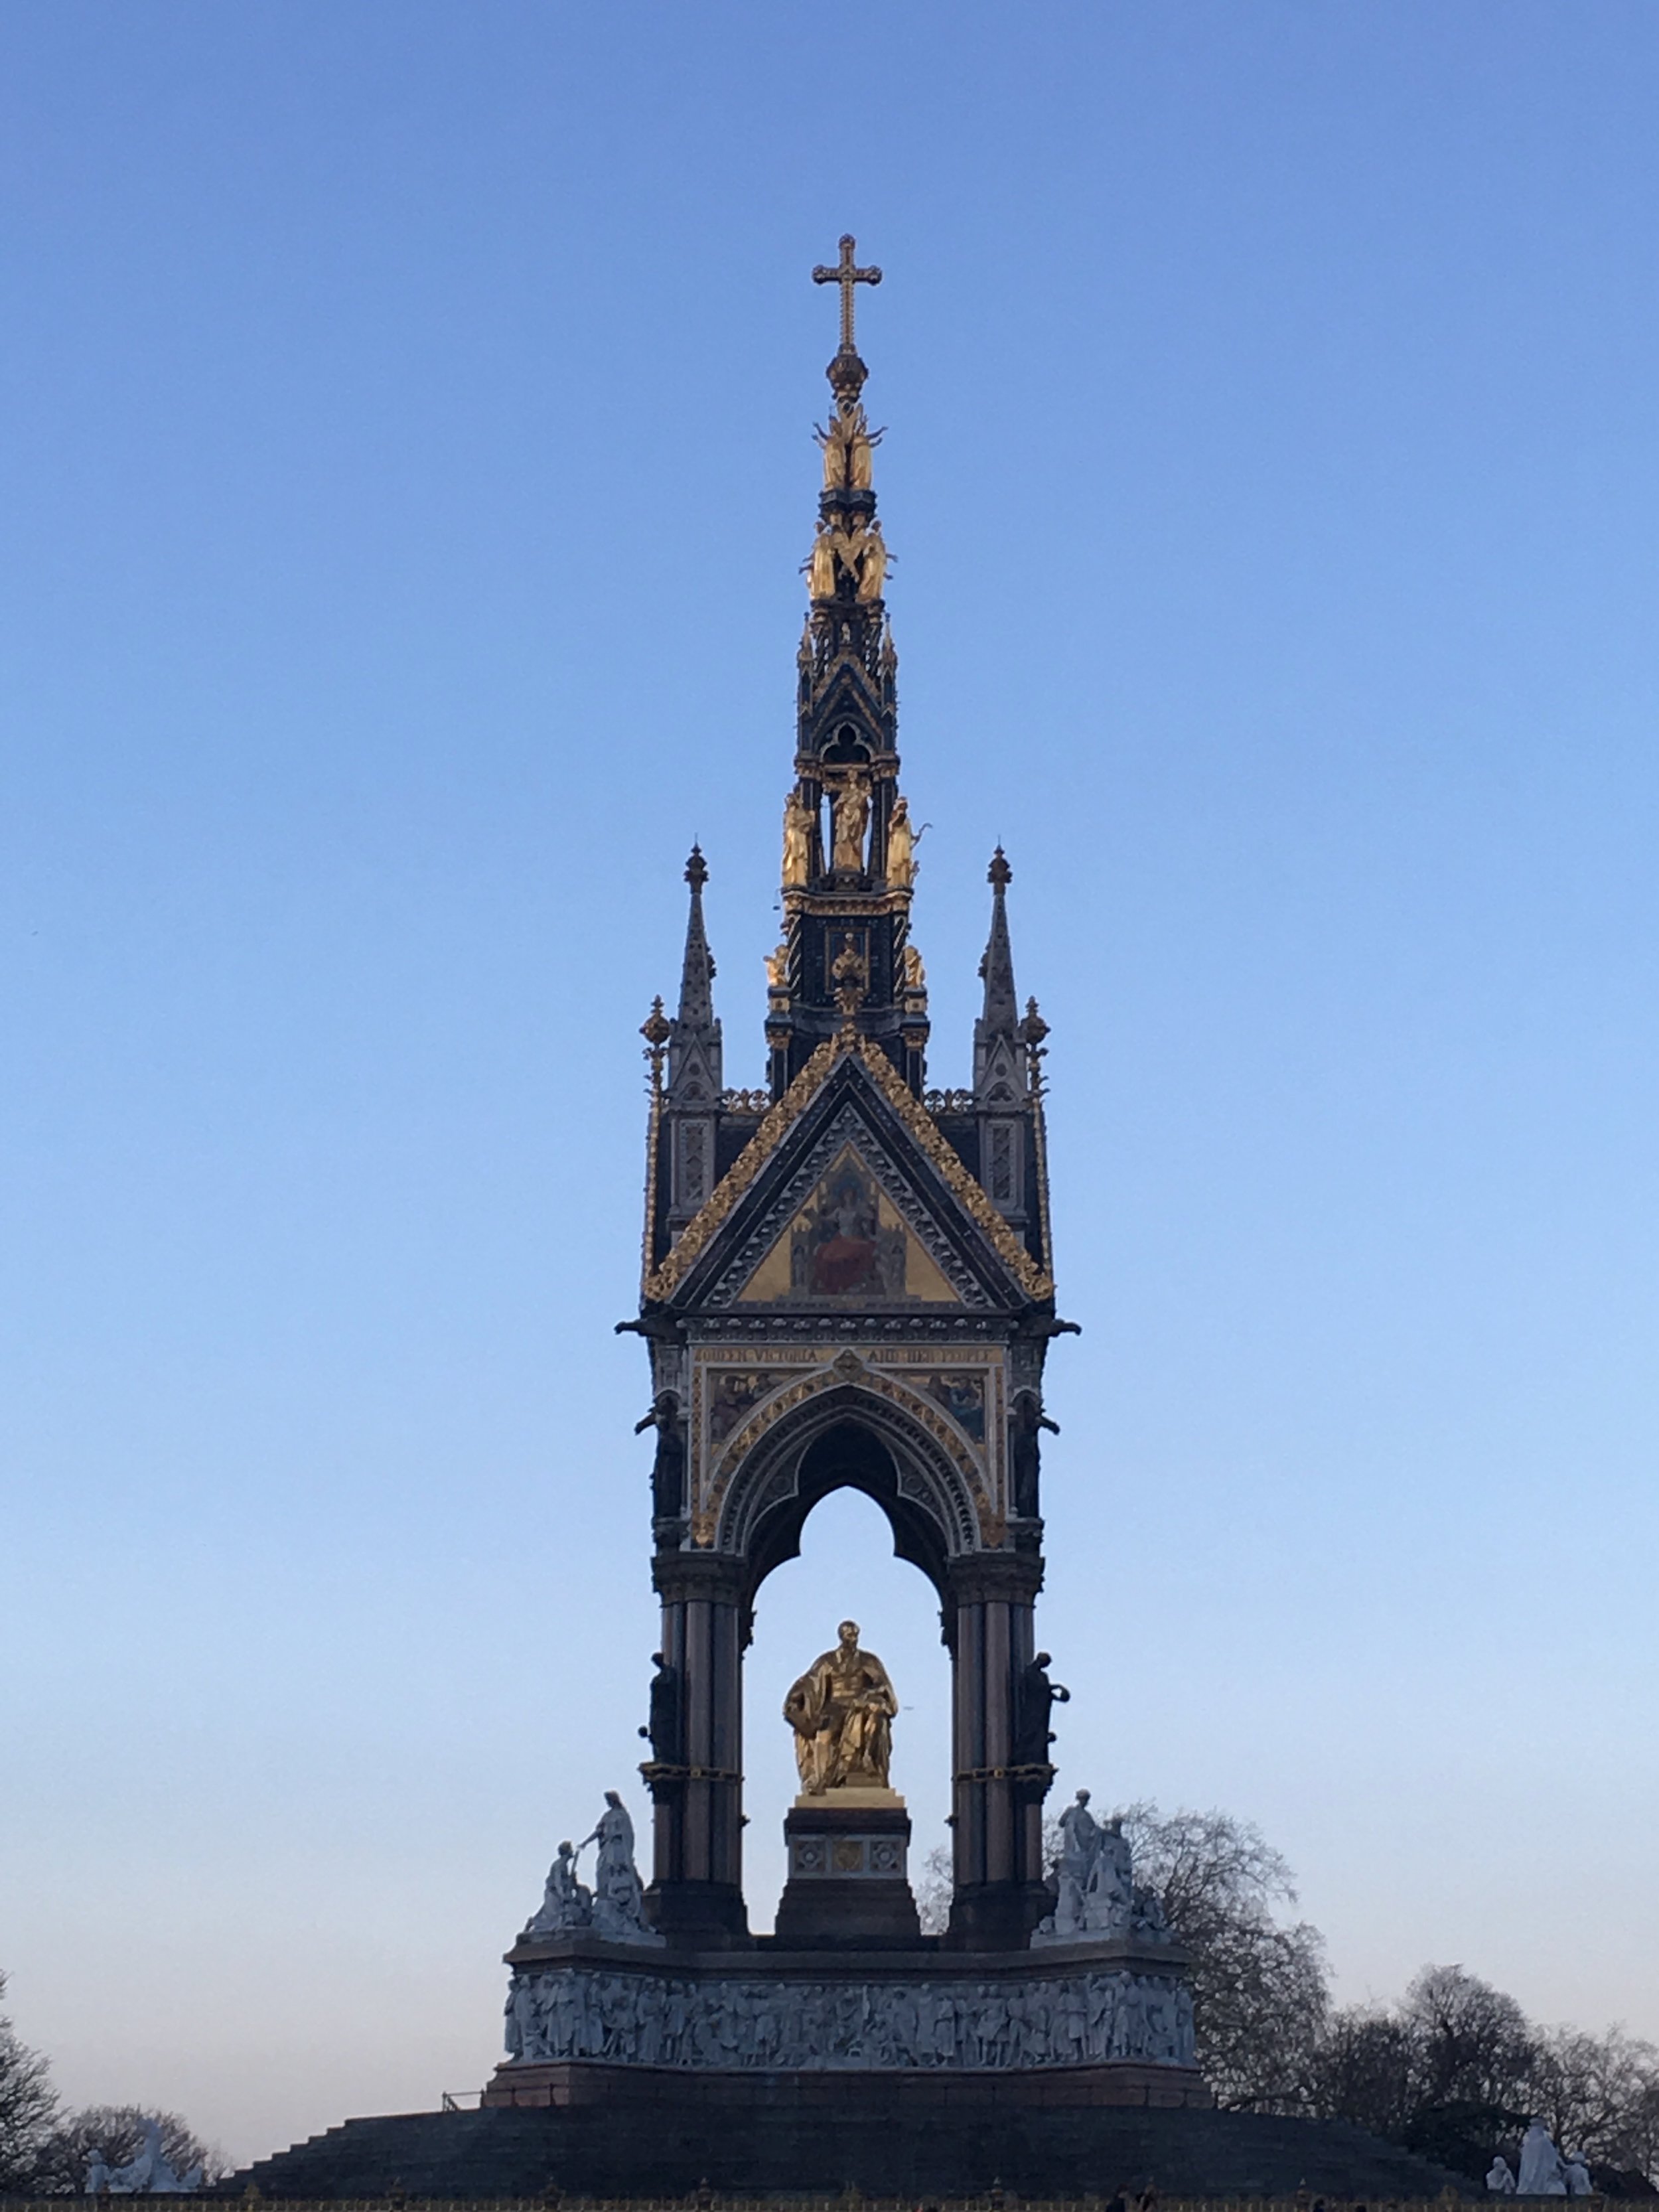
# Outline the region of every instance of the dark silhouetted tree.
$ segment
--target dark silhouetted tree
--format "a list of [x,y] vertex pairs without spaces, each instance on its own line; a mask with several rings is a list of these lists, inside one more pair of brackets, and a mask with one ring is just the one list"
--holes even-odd
[[[23,2044],[8,2019],[0,2015],[0,2194],[23,2192],[33,2187],[44,2145],[58,2118],[58,2102],[51,2083],[48,2060]],[[0,1997],[4,1995],[5,1976],[0,1972]]]

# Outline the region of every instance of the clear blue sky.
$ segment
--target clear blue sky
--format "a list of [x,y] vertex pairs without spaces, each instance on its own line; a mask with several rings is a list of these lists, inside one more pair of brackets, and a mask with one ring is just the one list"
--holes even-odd
[[[236,2154],[477,2085],[497,2055],[501,1951],[554,1844],[634,1769],[653,1614],[636,1298],[642,1071],[636,1025],[678,974],[686,850],[707,854],[730,1081],[756,1082],[831,301],[806,279],[856,233],[887,281],[863,309],[933,988],[936,1080],[963,1081],[994,841],[1011,854],[1017,971],[1053,1022],[1053,1153],[1062,1306],[1043,1635],[1076,1696],[1063,1717],[1062,1788],[1217,1805],[1259,1820],[1302,1875],[1345,1994],[1388,1996],[1425,1960],[1457,1960],[1533,2011],[1659,2034],[1658,14],[1647,1],[525,5],[524,0],[14,0],[0,9],[0,1957],[18,2024],[80,2100],[139,2098],[183,2109]],[[832,1500],[779,1573],[751,1657],[751,1906],[774,1902],[789,1758],[775,1699],[849,1604],[911,1706],[897,1748],[920,1847],[944,1811],[943,1661],[921,1579]]]

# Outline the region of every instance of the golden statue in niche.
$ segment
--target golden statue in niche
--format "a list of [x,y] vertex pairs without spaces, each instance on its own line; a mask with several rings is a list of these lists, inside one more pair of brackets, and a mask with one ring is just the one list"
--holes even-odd
[[834,793],[832,864],[834,870],[861,873],[864,865],[864,842],[871,811],[870,787],[866,778],[855,771],[849,773]]
[[907,799],[902,793],[896,799],[888,826],[886,875],[889,884],[896,888],[909,888],[914,884],[915,871],[915,834],[910,820]]
[[[872,521],[866,532],[860,533],[854,542],[859,555],[857,598],[860,604],[869,604],[881,599],[889,556],[879,527]],[[846,565],[852,567],[850,559]]]
[[831,531],[828,525],[821,523],[812,545],[808,562],[810,597],[816,601],[834,599],[836,587],[836,557],[837,540],[843,533]]
[[859,1648],[859,1624],[848,1620],[839,1625],[837,1647],[825,1653],[793,1685],[784,1702],[783,1715],[795,1733],[795,1747],[803,1796],[821,1797],[841,1790],[889,1791],[891,1722],[899,1707],[887,1671],[878,1657]]
[[804,886],[809,880],[812,832],[814,825],[813,811],[797,788],[787,794],[784,811],[782,882],[785,887]]

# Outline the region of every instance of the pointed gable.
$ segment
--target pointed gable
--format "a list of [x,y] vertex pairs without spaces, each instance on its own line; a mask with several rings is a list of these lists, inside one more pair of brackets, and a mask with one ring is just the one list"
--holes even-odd
[[1051,1285],[878,1046],[845,1030],[817,1050],[647,1284],[647,1299],[716,1309],[742,1305],[902,1309],[931,1305],[1010,1310],[1051,1295]]

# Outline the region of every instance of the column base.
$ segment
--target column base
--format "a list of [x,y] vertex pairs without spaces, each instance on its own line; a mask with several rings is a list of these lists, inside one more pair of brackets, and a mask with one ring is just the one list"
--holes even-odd
[[673,1948],[706,1950],[747,1948],[752,1943],[742,1890],[735,1884],[685,1881],[653,1883],[645,1893],[646,1917]]
[[956,1950],[1024,1950],[1036,1922],[1052,1905],[1048,1893],[1044,1886],[1012,1883],[988,1883],[957,1890],[953,1899],[948,1927],[943,1940],[945,1948]]

